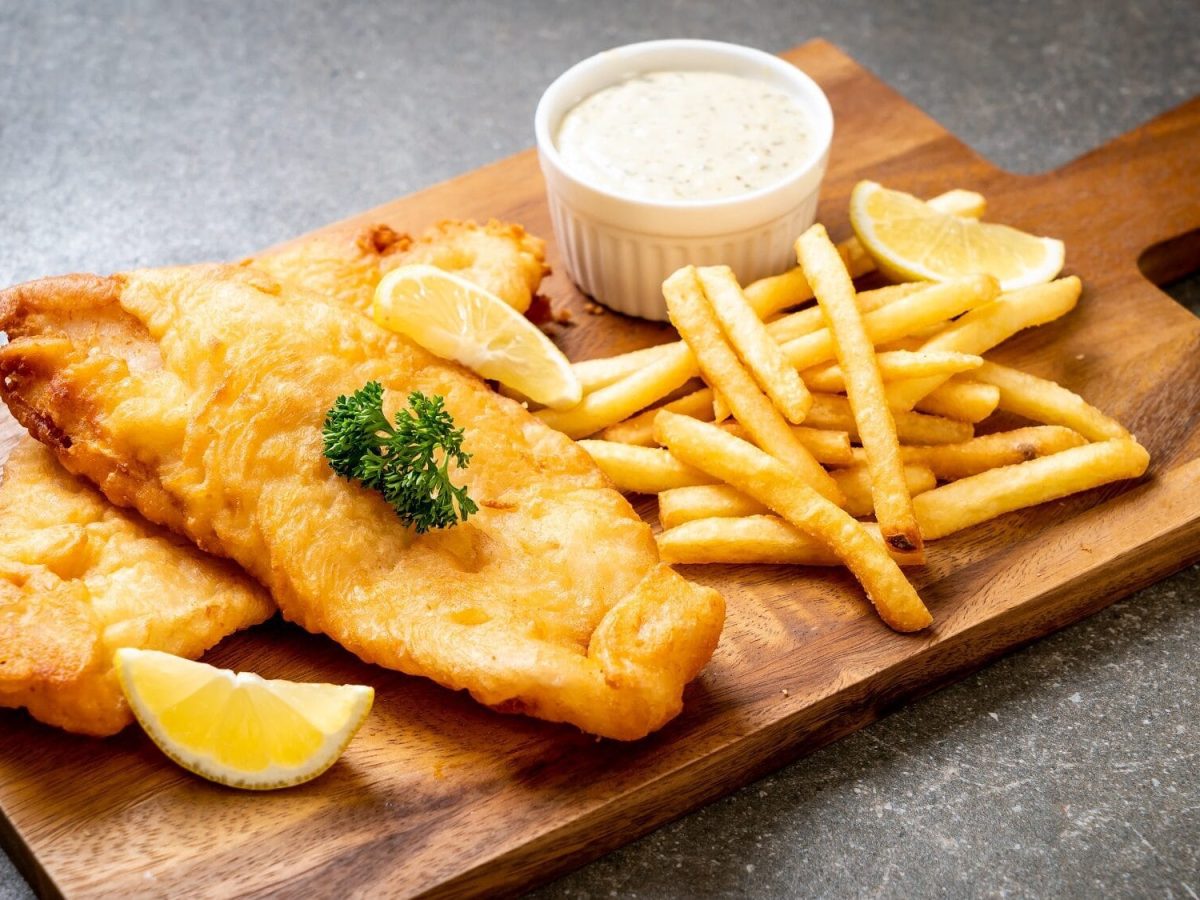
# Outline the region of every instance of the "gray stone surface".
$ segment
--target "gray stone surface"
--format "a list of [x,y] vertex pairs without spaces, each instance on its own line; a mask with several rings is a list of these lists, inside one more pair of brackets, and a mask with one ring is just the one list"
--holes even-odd
[[[722,38],[778,51],[818,35],[835,41],[988,157],[1011,170],[1034,171],[1057,165],[1200,92],[1200,9],[1194,1],[961,3],[954,0],[826,3],[628,2],[428,3],[54,2],[3,0],[0,20],[0,284],[46,274],[235,257],[530,145],[532,109],[542,89],[563,67],[596,50],[637,39],[681,35]],[[1196,771],[1200,570],[1192,568],[707,808],[542,889],[539,897],[843,896],[1197,896],[1200,892],[1200,778]],[[0,900],[27,897],[29,890],[0,855]],[[1180,291],[1197,308],[1196,282]]]
[[4,855],[0,854],[0,900],[26,900],[34,895],[14,867],[11,861]]

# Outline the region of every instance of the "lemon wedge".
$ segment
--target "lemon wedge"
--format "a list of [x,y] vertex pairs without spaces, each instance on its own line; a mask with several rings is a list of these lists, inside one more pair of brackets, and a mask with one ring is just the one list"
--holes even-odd
[[499,297],[458,276],[429,265],[415,264],[395,268],[384,277],[376,288],[373,307],[374,321],[385,328],[403,334],[434,354],[460,362],[484,378],[496,380],[535,402],[556,409],[567,409],[580,403],[583,388],[565,356],[538,328]]
[[164,753],[187,770],[215,782],[244,789],[263,790],[293,786],[315,778],[331,766],[361,726],[373,705],[374,689],[356,684],[343,686],[264,679],[252,673],[236,673],[158,651],[123,648],[115,653],[115,666],[122,689],[142,727]]
[[884,188],[873,181],[861,181],[855,186],[850,199],[850,218],[854,233],[882,272],[899,281],[941,281],[972,274],[990,274],[998,279],[1004,292],[1051,281],[1061,271],[1064,261],[1064,244],[1059,240],[1033,236],[1010,227],[942,213],[912,195]]

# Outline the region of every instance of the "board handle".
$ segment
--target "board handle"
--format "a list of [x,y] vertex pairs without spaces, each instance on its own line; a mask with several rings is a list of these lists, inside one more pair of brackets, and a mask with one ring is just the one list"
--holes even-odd
[[[1200,228],[1200,95],[1077,159],[1045,178],[1054,179],[1058,195],[1071,197],[1072,215],[1091,233],[1103,228],[1111,237],[1110,245],[1120,249],[1122,256],[1135,262],[1148,248],[1171,241],[1182,247],[1192,247],[1192,242],[1177,240]],[[1194,271],[1200,260],[1192,260],[1190,269]]]

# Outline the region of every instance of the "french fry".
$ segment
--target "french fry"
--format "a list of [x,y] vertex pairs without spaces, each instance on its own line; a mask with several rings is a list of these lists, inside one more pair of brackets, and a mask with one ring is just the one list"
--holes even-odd
[[701,286],[728,341],[759,386],[785,418],[794,424],[801,423],[811,403],[811,395],[794,367],[788,365],[775,341],[767,332],[763,323],[748,304],[732,271],[727,266],[699,267],[697,273]]
[[663,405],[646,410],[630,418],[607,427],[599,433],[599,437],[603,440],[643,446],[654,446],[653,429],[653,419],[661,409],[665,409],[704,420],[711,419],[713,408],[712,390],[708,388],[701,388]]
[[754,515],[746,517],[697,519],[689,521],[661,532],[656,538],[662,560],[669,564],[781,564],[827,566],[841,565],[841,560],[825,543],[808,535],[774,515]]
[[707,382],[724,396],[739,421],[763,449],[787,465],[794,477],[810,485],[822,495],[838,504],[842,498],[835,482],[792,433],[787,423],[741,365],[722,333],[712,309],[704,295],[694,267],[687,266],[672,274],[664,283],[663,288],[671,320],[693,353]]
[[933,619],[918,595],[884,547],[861,524],[795,477],[782,462],[711,424],[664,411],[655,420],[656,438],[682,461],[736,487],[744,493],[767,506],[801,530],[829,546],[859,580],[885,623],[899,631],[915,631],[927,627]]
[[[916,329],[946,321],[966,311],[991,302],[998,294],[998,284],[992,276],[978,275],[924,287],[863,316],[864,326],[869,340],[874,344],[895,340],[910,334]],[[783,352],[792,365],[801,370],[829,361],[836,356],[832,333],[826,327],[818,331],[788,340],[782,346]]]
[[823,226],[817,223],[800,236],[795,245],[797,256],[827,321],[834,340],[837,359],[846,381],[847,394],[867,460],[870,477],[870,494],[881,533],[891,553],[897,558],[923,560],[923,543],[906,483],[895,423],[889,408],[873,347],[855,300],[855,290],[850,276]]
[[[753,515],[734,518],[696,519],[662,532],[657,537],[661,558],[669,564],[778,564],[824,566],[842,565],[842,561],[824,544],[775,515]],[[863,530],[882,546],[882,541],[876,523],[862,523]]]
[[[813,295],[801,269],[797,266],[779,275],[766,277],[745,287],[746,298],[759,316],[764,319],[776,312],[812,299]],[[984,198],[978,193],[956,189],[930,199],[926,202],[938,211],[960,216],[978,218],[982,216],[986,206]],[[838,244],[838,251],[855,279],[875,269],[873,262],[854,237]]]
[[644,348],[609,357],[597,358],[573,363],[572,368],[579,380],[585,394],[593,392],[621,380],[672,353],[671,347],[679,341]]
[[990,470],[954,481],[918,496],[914,503],[923,534],[933,540],[1012,511],[1049,501],[1115,481],[1140,477],[1148,466],[1149,456],[1145,449],[1130,437],[1082,445],[1025,462]]
[[[852,464],[849,435],[846,431],[839,431],[827,422],[839,414],[834,408],[842,398],[835,398],[831,395],[823,395],[821,402],[823,424],[817,428],[806,425],[791,426],[793,433],[823,465],[844,466]],[[706,421],[713,421],[712,408],[715,404],[715,393],[709,388],[703,388],[686,395],[671,403],[638,415],[648,417],[652,425],[653,417],[661,409],[666,409]],[[724,421],[717,424],[746,440],[753,440],[736,421]],[[848,406],[843,405],[842,409],[849,415]],[[624,441],[628,443],[640,443],[636,441]]]
[[622,380],[584,396],[579,404],[568,410],[539,410],[536,414],[548,425],[576,439],[590,435],[627,418],[677,389],[696,375],[695,359],[685,344],[672,344],[660,359]]
[[[819,331],[826,327],[823,315],[818,307],[814,305],[788,314],[767,323],[765,327],[772,338],[781,344],[793,339]],[[864,314],[874,311],[932,286],[932,282],[907,282],[902,284],[889,285],[861,293],[856,295],[856,302]]]
[[[903,408],[903,398],[895,394],[901,390],[900,383],[909,378],[921,378],[931,375],[957,375],[981,366],[984,361],[981,356],[941,350],[925,351],[917,349],[922,342],[908,339],[877,345],[877,359],[892,409]],[[919,411],[975,423],[981,422],[995,411],[999,403],[999,391],[978,382],[953,377],[920,401],[915,408]],[[844,391],[844,380],[839,367],[832,362],[803,371],[802,376],[812,391]],[[881,347],[891,348],[879,352]]]
[[[1055,453],[1088,443],[1083,436],[1068,428],[1057,426],[1033,426],[976,437],[963,443],[922,446],[901,446],[901,455],[906,465],[916,465],[928,468],[939,480],[950,481],[968,477],[995,468],[1012,465]],[[860,448],[854,448],[853,452],[855,465],[865,464],[865,455]]]
[[[864,465],[835,470],[831,473],[846,497],[846,502],[843,507],[849,514],[857,518],[871,515],[875,512],[874,491],[868,467]],[[935,488],[938,481],[930,468],[917,464],[904,464],[901,469],[908,493],[913,496]],[[912,556],[902,554],[905,564],[917,564],[920,560]]]
[[712,420],[718,423],[723,422],[730,418],[732,413],[728,403],[725,399],[722,393],[715,387],[712,391]]
[[[850,435],[847,431],[830,430],[802,425],[791,426],[793,434],[800,443],[805,446],[822,465],[833,466],[848,466],[854,464],[853,449],[850,444]],[[741,425],[734,421],[719,424],[723,429],[740,438],[753,442],[752,438]]]
[[[754,282],[747,286],[747,299],[762,320],[785,308],[813,298],[812,290],[801,268],[796,266],[784,273]],[[837,245],[836,249],[848,270],[857,278],[875,270],[875,264],[857,239],[853,237]]]
[[1090,405],[1078,395],[1056,383],[997,363],[988,362],[974,373],[979,380],[998,389],[1000,408],[1038,422],[1068,427],[1094,441],[1129,437],[1129,432],[1119,423]]
[[[934,389],[915,406],[918,411],[977,424],[987,418],[997,409],[1000,399],[1000,391],[993,386],[974,381],[961,381],[952,379]],[[892,396],[889,392],[889,404],[893,402]]]
[[[983,364],[983,358],[978,356],[947,351],[916,352],[903,350],[876,352],[876,359],[883,381],[890,382],[933,375],[967,373]],[[813,390],[832,393],[845,391],[845,380],[840,366],[834,363],[827,363],[802,372],[803,381]]]
[[[989,303],[974,309],[927,341],[921,348],[931,350],[951,350],[968,353],[981,354],[1026,328],[1050,322],[1066,314],[1076,305],[1081,291],[1081,281],[1073,275],[1052,282],[1022,289],[1005,294]],[[911,409],[923,398],[947,380],[944,376],[931,376],[923,379],[912,379],[890,394],[889,399],[895,407]]]
[[579,446],[586,451],[620,491],[627,493],[655,494],[675,488],[712,483],[713,479],[702,472],[684,464],[665,449],[644,447],[607,441],[586,439],[578,441]]
[[849,432],[844,431],[819,429],[801,425],[792,427],[793,433],[801,444],[805,446],[822,465],[835,466],[849,465],[852,458]]
[[[914,353],[919,352],[926,339],[918,338],[911,335],[891,341],[880,342],[875,345],[878,354],[895,351],[906,351]],[[940,323],[936,326],[939,331],[945,327],[945,323]]]
[[767,507],[727,484],[707,484],[676,488],[662,492],[658,496],[659,522],[665,530],[694,520],[713,518],[735,518],[768,513]]
[[904,340],[912,341],[915,345],[911,348],[915,351],[921,349],[927,341],[939,334],[947,327],[947,323],[939,323],[914,330]]
[[849,432],[830,429],[820,429],[802,425],[791,428],[796,437],[821,464],[831,466],[848,466],[852,458]]
[[[900,442],[907,444],[943,444],[960,443],[974,437],[974,429],[971,423],[927,414],[892,409],[892,413]],[[839,395],[814,393],[813,405],[806,419],[806,425],[816,428],[849,432],[852,440],[858,439],[857,425],[847,399]]]
[[761,278],[746,286],[745,291],[746,299],[758,315],[764,319],[782,310],[812,299],[811,291],[802,273],[797,266],[780,274]]
[[[707,484],[675,488],[659,493],[659,520],[664,528],[671,528],[688,521],[705,518],[738,517],[767,513],[767,508],[728,485]],[[869,473],[864,465],[849,468],[836,470],[831,473],[846,497],[845,510],[854,517],[869,516],[874,511]],[[909,491],[915,495],[936,487],[936,478],[928,467],[917,465],[905,465],[904,474]]]

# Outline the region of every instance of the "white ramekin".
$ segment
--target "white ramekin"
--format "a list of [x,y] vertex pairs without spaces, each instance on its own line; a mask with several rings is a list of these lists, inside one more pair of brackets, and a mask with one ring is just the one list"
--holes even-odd
[[[650,319],[668,319],[660,285],[668,275],[683,265],[729,264],[743,284],[794,266],[793,241],[813,222],[832,137],[833,117],[827,98],[815,82],[792,64],[760,50],[716,41],[677,39],[630,44],[597,54],[573,66],[554,81],[544,93],[534,114],[536,139],[554,230],[570,276],[580,288],[615,311]],[[580,178],[563,160],[554,142],[562,118],[580,99],[640,73],[665,70],[698,70],[722,72],[761,80],[789,91],[807,112],[813,125],[810,150],[786,179],[747,194],[713,200],[679,201],[643,200],[615,193]]]

